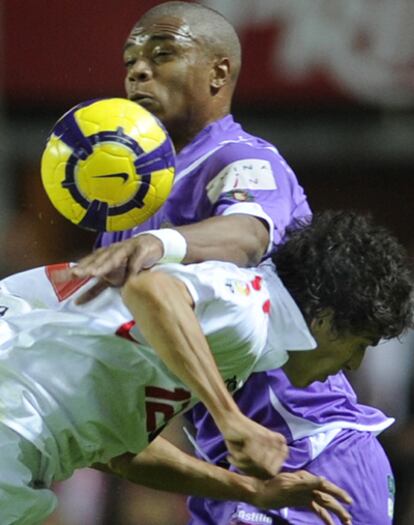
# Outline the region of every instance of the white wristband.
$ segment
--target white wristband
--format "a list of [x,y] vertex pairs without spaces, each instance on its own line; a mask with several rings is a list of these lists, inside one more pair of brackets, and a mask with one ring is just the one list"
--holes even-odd
[[187,252],[187,242],[183,235],[176,230],[169,228],[164,228],[157,230],[149,230],[144,232],[140,232],[137,236],[148,234],[155,236],[162,242],[163,248],[163,257],[157,262],[164,263],[181,263]]

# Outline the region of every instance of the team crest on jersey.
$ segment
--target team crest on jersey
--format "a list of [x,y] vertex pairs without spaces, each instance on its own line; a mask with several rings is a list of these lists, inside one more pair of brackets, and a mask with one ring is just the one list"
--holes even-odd
[[224,196],[233,200],[235,200],[239,202],[251,202],[255,200],[254,196],[249,192],[245,190],[232,190],[234,191],[229,191],[224,194]]
[[246,282],[241,280],[235,279],[226,279],[225,284],[226,287],[234,294],[242,295],[247,296],[249,295],[251,291],[249,283]]

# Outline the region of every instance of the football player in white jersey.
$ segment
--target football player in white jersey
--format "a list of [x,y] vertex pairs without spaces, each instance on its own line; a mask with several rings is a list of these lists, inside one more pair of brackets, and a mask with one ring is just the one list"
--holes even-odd
[[[329,483],[305,473],[281,476],[274,485],[234,474],[185,456],[156,435],[175,414],[192,406],[199,396],[207,402],[223,432],[234,464],[240,468],[258,474],[276,474],[284,454],[284,441],[240,414],[218,373],[209,348],[213,349],[220,372],[230,388],[238,388],[260,360],[266,343],[269,296],[257,272],[239,269],[231,264],[209,262],[194,266],[165,265],[162,270],[144,273],[130,281],[121,292],[111,287],[94,301],[83,306],[76,305],[76,298],[95,282],[73,281],[62,284],[57,277],[65,265],[42,267],[12,276],[1,282],[0,293],[1,326],[0,373],[0,524],[33,524],[41,522],[55,508],[56,498],[48,488],[53,480],[67,479],[75,469],[100,463],[100,468],[121,473],[138,482],[145,472],[145,484],[161,480],[166,489],[171,479],[178,491],[177,467],[183,464],[198,475],[182,474],[181,491],[208,496],[246,499],[262,506],[283,506],[292,499],[298,505],[313,502],[320,513],[324,505],[346,521],[348,514],[332,496],[347,499],[347,495]],[[295,306],[281,286],[280,306]],[[133,457],[155,439],[145,456]],[[267,467],[266,473],[257,469],[256,463]],[[174,477],[165,475],[173,466]],[[309,334],[309,347],[314,345]],[[155,354],[149,345],[158,348]]]
[[[380,339],[400,334],[410,323],[412,286],[403,249],[386,231],[353,214],[328,212],[295,231],[274,257],[281,280],[272,268],[241,269],[229,263],[204,262],[198,265],[164,265],[130,278],[121,291],[110,287],[92,302],[81,305],[76,302],[94,282],[86,279],[61,282],[62,267],[44,267],[10,277],[1,282],[0,373],[0,519],[1,525],[39,523],[55,508],[55,497],[48,488],[52,481],[69,477],[75,469],[99,463],[132,480],[140,482],[140,459],[133,457],[147,446],[171,418],[201,399],[212,414],[226,441],[230,460],[237,468],[258,476],[273,476],[284,459],[285,445],[280,437],[243,416],[226,390],[239,387],[252,371],[283,366],[292,383],[303,386],[343,368],[357,368],[367,347]],[[332,523],[326,509],[336,512],[343,523],[350,523],[349,514],[332,496],[346,500],[346,495],[326,481],[309,478],[287,478],[292,483],[302,484],[302,490],[287,492],[284,505],[310,504],[326,524]],[[233,473],[203,482],[194,490],[217,498],[217,486],[225,487],[220,496],[228,499],[237,483],[242,496],[260,506],[271,506],[270,490],[277,492],[281,504],[278,480],[258,485],[248,478],[241,482]],[[306,252],[318,249],[322,265],[315,270],[306,266]],[[163,444],[154,450],[160,468],[168,463],[159,456],[174,457]],[[214,466],[197,467],[188,462],[193,478]],[[372,284],[375,295],[365,293]],[[366,285],[361,296],[361,279]]]

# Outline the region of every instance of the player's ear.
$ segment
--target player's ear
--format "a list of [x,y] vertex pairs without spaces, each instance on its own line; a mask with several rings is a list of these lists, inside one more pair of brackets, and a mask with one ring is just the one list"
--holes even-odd
[[311,320],[310,325],[312,332],[328,332],[332,331],[333,312],[330,308],[321,311],[321,312],[317,313],[315,317]]
[[213,92],[217,92],[224,86],[229,82],[230,74],[230,60],[226,57],[222,57],[220,58],[216,58],[213,63],[210,74],[210,85]]

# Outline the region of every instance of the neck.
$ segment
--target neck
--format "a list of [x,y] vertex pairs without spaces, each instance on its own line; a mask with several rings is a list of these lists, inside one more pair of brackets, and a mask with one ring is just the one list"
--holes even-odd
[[221,110],[212,113],[208,116],[210,117],[194,119],[191,124],[186,123],[181,125],[174,125],[172,130],[168,130],[177,153],[179,152],[187,145],[205,128],[212,123],[228,115],[230,111],[229,108],[221,108]]
[[293,386],[297,387],[302,388],[306,387],[309,383],[307,377],[307,373],[309,365],[306,361],[306,357],[309,352],[297,351],[292,352],[288,352],[289,358],[288,360],[282,367],[286,375]]

